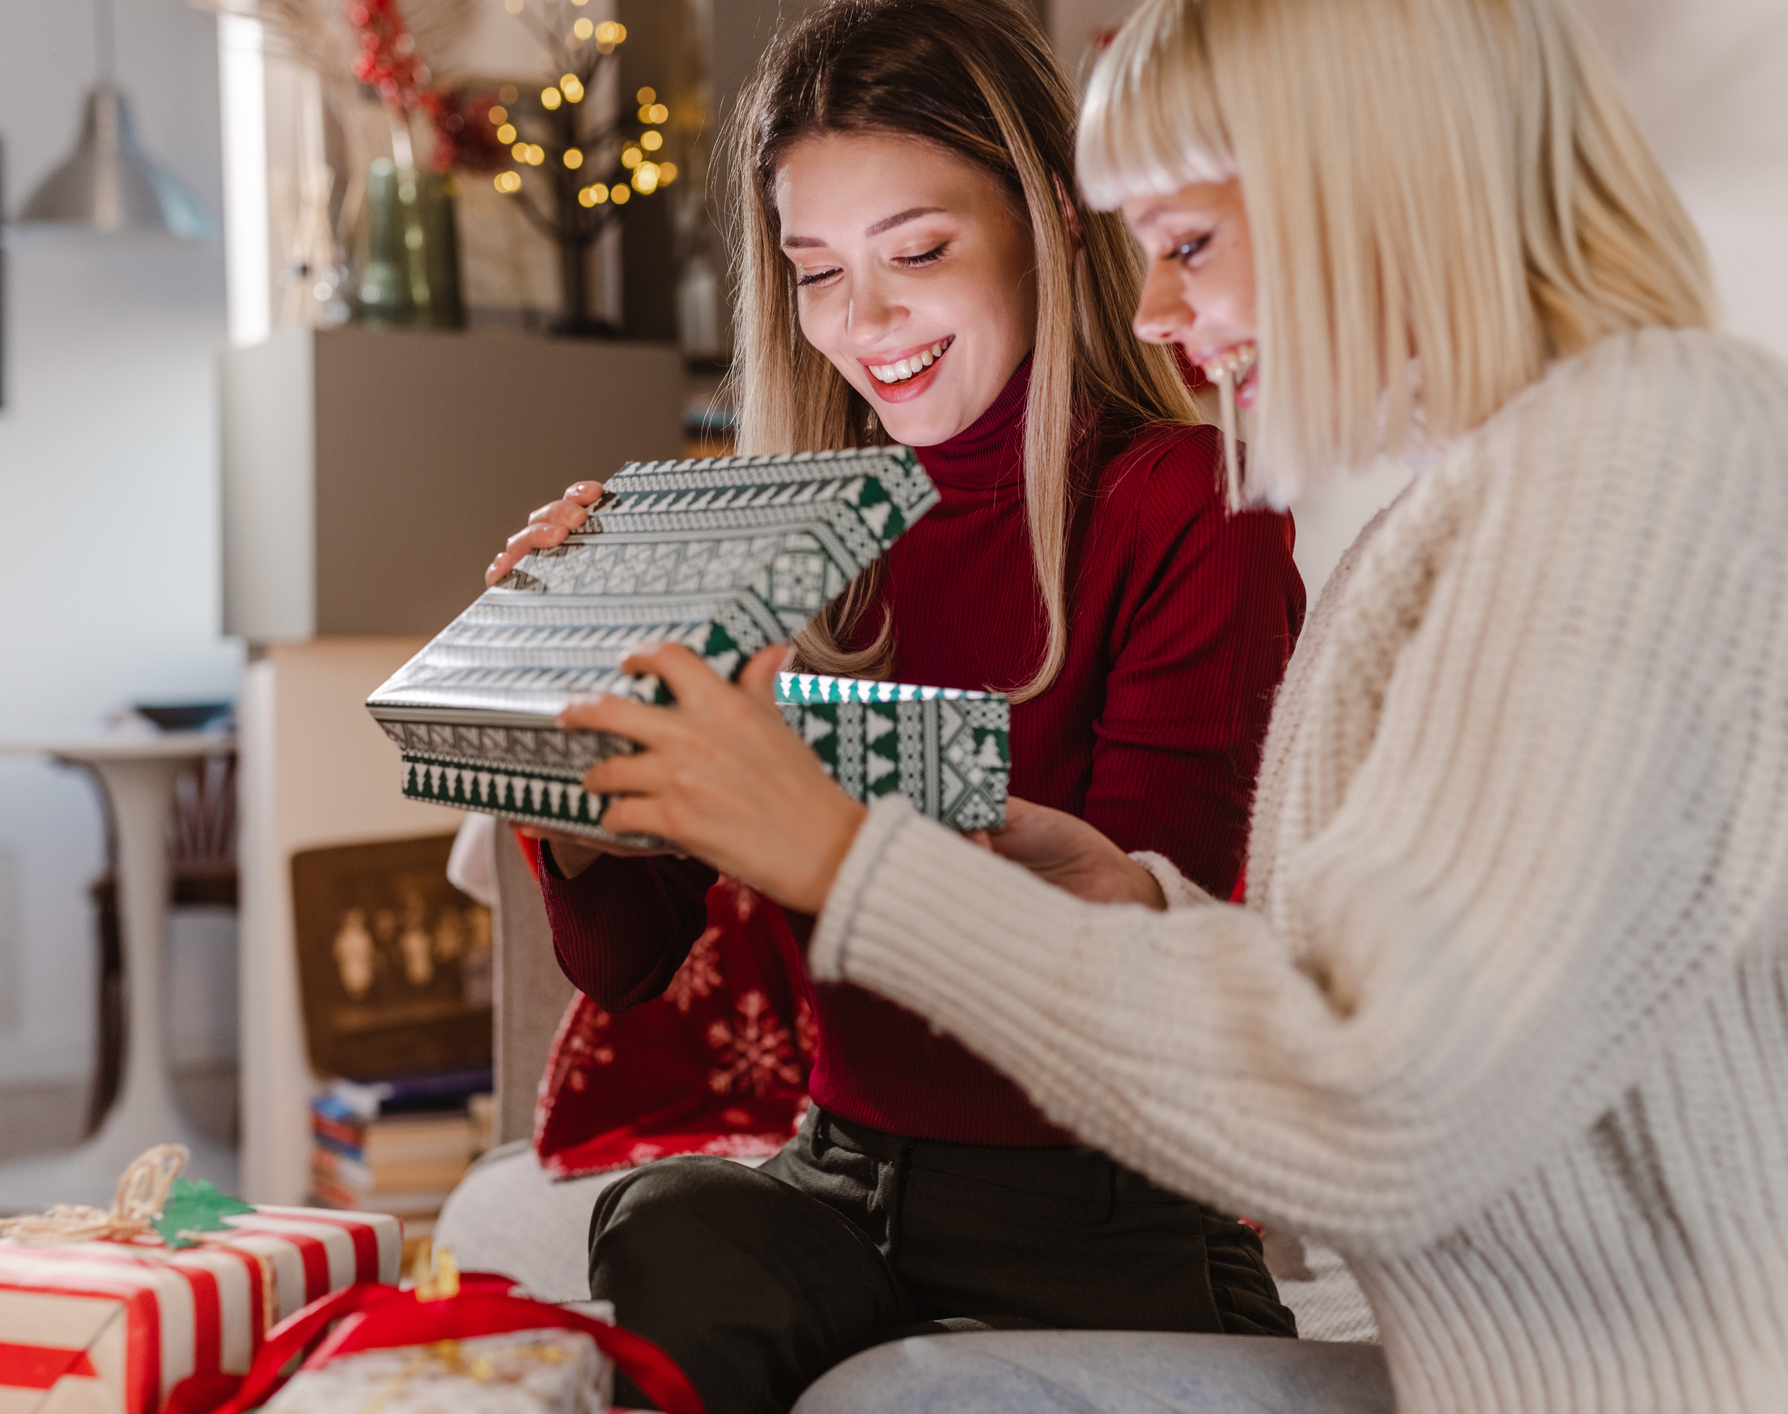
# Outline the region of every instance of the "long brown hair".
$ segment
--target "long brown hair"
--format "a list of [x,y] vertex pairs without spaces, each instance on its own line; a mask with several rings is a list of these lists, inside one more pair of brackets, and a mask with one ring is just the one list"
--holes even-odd
[[[783,30],[742,95],[729,129],[739,333],[731,380],[741,453],[838,449],[887,441],[868,403],[800,333],[794,268],[782,253],[773,187],[777,163],[792,143],[827,134],[891,134],[919,139],[981,166],[1001,186],[1030,226],[1037,263],[1038,316],[1024,433],[1025,498],[1035,574],[1049,623],[1043,659],[1027,682],[1008,686],[1019,701],[1045,691],[1061,670],[1067,641],[1067,541],[1075,455],[1093,417],[1122,428],[1158,421],[1197,422],[1196,408],[1169,349],[1141,344],[1129,330],[1142,279],[1140,257],[1116,216],[1091,210],[1079,196],[1074,177],[1075,95],[1033,18],[1009,0],[833,0]],[[885,675],[892,655],[892,625],[885,620],[873,644],[855,653],[841,647],[875,593],[878,569],[873,567],[795,640],[800,662],[809,670],[871,677]]]

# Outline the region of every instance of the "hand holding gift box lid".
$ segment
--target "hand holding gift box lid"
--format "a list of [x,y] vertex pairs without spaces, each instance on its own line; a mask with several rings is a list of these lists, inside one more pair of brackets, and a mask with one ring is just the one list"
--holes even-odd
[[624,739],[600,733],[559,731],[555,715],[577,697],[603,693],[667,701],[658,682],[627,677],[620,666],[638,647],[655,642],[684,643],[730,680],[755,651],[793,636],[939,498],[910,449],[888,447],[848,451],[630,464],[615,475],[585,524],[559,545],[531,553],[370,698],[368,708],[403,752],[406,795],[603,838],[601,802],[582,791],[582,775],[595,762],[633,749]]

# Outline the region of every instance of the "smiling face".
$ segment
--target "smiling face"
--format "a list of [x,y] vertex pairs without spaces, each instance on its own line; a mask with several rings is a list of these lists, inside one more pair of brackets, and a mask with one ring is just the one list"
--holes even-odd
[[1239,179],[1220,183],[1192,183],[1166,196],[1141,196],[1122,202],[1123,217],[1148,257],[1147,275],[1133,326],[1138,336],[1148,342],[1177,344],[1214,382],[1225,376],[1237,377],[1237,403],[1251,407],[1257,394],[1255,264]]
[[895,441],[924,448],[947,440],[976,422],[1002,391],[1035,342],[1037,299],[1033,245],[1027,224],[997,181],[979,166],[926,142],[894,136],[832,134],[794,142],[776,167],[775,195],[784,252],[795,268],[801,332],[866,400]]

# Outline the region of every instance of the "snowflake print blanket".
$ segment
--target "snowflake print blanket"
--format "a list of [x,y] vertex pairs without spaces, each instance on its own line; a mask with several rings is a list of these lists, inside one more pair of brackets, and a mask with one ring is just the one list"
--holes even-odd
[[564,1016],[541,1085],[533,1143],[543,1166],[554,1178],[572,1178],[678,1154],[770,1155],[790,1138],[804,1112],[815,1031],[805,972],[782,910],[737,882],[723,876],[708,895],[708,926],[661,997],[618,1015],[608,1014],[580,992]]

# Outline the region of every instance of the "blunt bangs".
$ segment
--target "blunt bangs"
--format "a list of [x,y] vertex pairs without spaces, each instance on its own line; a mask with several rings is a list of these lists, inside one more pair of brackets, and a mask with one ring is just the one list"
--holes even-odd
[[1217,98],[1215,77],[1200,27],[1188,23],[1187,8],[1176,0],[1148,0],[1121,29],[1096,63],[1082,107],[1076,154],[1077,176],[1091,207],[1110,211],[1132,197],[1166,195],[1192,183],[1228,181],[1239,173]]

